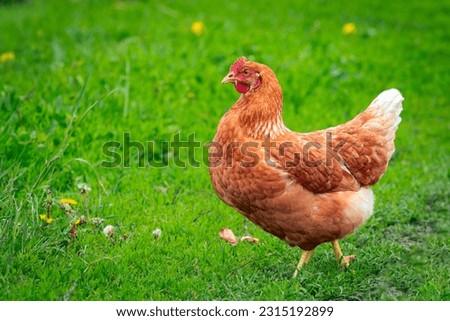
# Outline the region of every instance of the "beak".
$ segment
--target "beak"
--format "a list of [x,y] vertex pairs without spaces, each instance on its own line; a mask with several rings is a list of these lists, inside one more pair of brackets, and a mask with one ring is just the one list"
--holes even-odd
[[228,75],[223,78],[222,83],[223,84],[224,84],[236,81],[236,77],[235,79],[234,74],[233,72],[230,72]]

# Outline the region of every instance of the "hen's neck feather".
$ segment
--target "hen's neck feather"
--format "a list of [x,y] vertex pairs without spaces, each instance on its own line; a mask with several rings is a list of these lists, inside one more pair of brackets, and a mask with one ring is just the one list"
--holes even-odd
[[238,114],[240,128],[244,131],[245,135],[257,139],[261,139],[269,134],[272,139],[289,131],[285,126],[282,119],[282,91],[278,81],[274,73],[268,67],[264,67],[260,72],[262,80],[261,84],[258,88],[247,93],[241,96],[231,109]]

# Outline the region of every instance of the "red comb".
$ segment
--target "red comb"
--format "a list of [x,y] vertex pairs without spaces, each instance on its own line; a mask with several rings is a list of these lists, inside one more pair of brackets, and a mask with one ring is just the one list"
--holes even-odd
[[230,71],[237,72],[238,72],[240,68],[244,65],[247,60],[247,58],[245,57],[241,57],[237,59],[230,68]]

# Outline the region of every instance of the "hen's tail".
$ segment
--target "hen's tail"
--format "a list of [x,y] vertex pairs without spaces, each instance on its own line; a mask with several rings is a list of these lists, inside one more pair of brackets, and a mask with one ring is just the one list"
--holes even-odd
[[391,89],[384,91],[375,98],[369,106],[367,110],[375,111],[375,117],[373,117],[362,126],[381,135],[385,136],[387,144],[388,159],[390,159],[395,150],[394,141],[396,132],[401,119],[400,114],[402,110],[402,102],[404,99],[400,92],[396,89]]

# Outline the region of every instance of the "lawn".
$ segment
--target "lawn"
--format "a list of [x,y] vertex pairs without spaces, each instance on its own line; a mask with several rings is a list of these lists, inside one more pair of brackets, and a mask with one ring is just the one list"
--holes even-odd
[[[231,1],[212,6],[210,1],[55,1],[0,1],[0,300],[450,300],[449,217],[450,111],[449,74],[450,6],[449,1],[304,1]],[[243,55],[273,67],[284,90],[284,122],[292,129],[306,132],[339,124],[360,113],[381,90],[397,87],[405,97],[403,114],[396,140],[396,152],[385,175],[374,188],[377,198],[375,214],[364,226],[341,242],[344,253],[358,255],[346,273],[335,264],[330,244],[321,245],[296,279],[291,279],[300,252],[248,222],[218,199],[210,184],[203,146],[213,138],[219,119],[238,97],[232,86],[220,85],[234,59]],[[221,228],[229,227],[238,235],[249,233],[261,240],[259,244],[241,243],[232,247],[217,236]],[[192,136],[199,142],[194,154],[184,150],[177,152],[167,144],[177,137],[186,142]],[[77,203],[61,208],[62,198],[75,199]],[[346,23],[355,23],[356,30],[345,33],[342,29]],[[108,237],[103,231],[108,224],[116,228]]]

